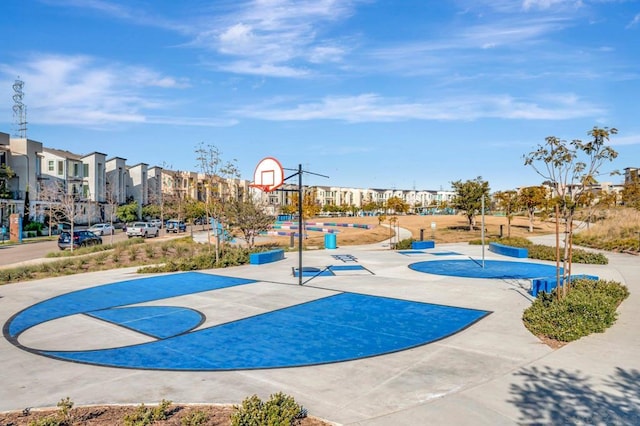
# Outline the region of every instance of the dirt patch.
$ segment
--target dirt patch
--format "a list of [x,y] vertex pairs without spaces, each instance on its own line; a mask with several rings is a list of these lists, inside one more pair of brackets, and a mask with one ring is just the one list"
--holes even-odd
[[[184,423],[185,424],[196,424],[212,426],[224,426],[231,425],[230,417],[234,410],[233,406],[223,405],[172,405],[170,417],[166,420],[153,422],[153,425],[182,425],[184,419],[193,418],[196,414],[206,416],[206,423]],[[123,425],[125,417],[136,412],[139,406],[118,406],[94,406],[73,408],[70,412],[69,421],[65,425],[111,426],[116,425]],[[25,426],[45,418],[57,418],[60,412],[58,409],[38,410],[33,409],[26,412],[19,411],[6,413],[0,413],[0,426]],[[332,424],[310,416],[301,420],[300,426],[328,426]]]
[[[339,246],[361,245],[372,244],[393,238],[395,234],[393,230],[395,226],[410,230],[414,239],[434,240],[437,244],[463,242],[481,238],[481,220],[479,216],[474,230],[469,230],[469,225],[465,217],[460,215],[435,215],[431,216],[411,215],[395,216],[396,220],[392,228],[384,225],[390,225],[387,217],[382,223],[379,217],[343,217],[327,219],[319,218],[308,219],[308,222],[315,222],[347,224],[357,223],[369,225],[370,229],[326,226],[337,231],[337,242]],[[529,232],[529,220],[525,217],[514,217],[509,228],[505,216],[485,216],[485,238],[505,236],[522,237],[551,234],[555,233],[555,223],[538,220],[534,221],[533,232]],[[309,231],[304,241],[305,247],[324,247],[324,234],[320,232]],[[280,246],[286,246],[290,244],[290,237],[273,237]],[[297,236],[294,243],[297,247]]]

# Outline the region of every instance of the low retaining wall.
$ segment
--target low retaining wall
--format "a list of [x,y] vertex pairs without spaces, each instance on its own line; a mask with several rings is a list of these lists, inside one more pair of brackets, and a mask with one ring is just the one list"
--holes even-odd
[[498,243],[491,242],[489,245],[489,251],[502,255],[518,258],[528,258],[528,249],[510,246]]
[[[543,277],[541,278],[532,279],[532,283],[530,293],[532,296],[537,297],[538,294],[543,292],[547,293],[551,293],[555,289],[557,285],[557,277]],[[597,276],[580,274],[578,275],[571,275],[570,282],[578,279],[584,279],[597,280],[600,278]],[[561,286],[563,285],[563,277],[560,278]]]
[[416,241],[412,242],[411,248],[415,250],[424,249],[434,248],[435,246],[435,242],[431,240],[426,240],[428,241]]
[[258,265],[262,264],[269,263],[284,259],[284,249],[278,249],[269,251],[257,253],[250,253],[250,264],[254,265]]

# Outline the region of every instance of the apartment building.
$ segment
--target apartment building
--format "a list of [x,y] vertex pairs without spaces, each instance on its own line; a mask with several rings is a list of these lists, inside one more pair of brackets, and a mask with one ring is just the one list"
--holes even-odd
[[629,183],[636,182],[640,180],[640,169],[635,167],[628,167],[624,169],[624,184]]
[[114,157],[106,160],[105,167],[106,176],[105,189],[106,202],[112,205],[121,205],[127,203],[127,190],[129,183],[129,176],[125,158],[119,157]]

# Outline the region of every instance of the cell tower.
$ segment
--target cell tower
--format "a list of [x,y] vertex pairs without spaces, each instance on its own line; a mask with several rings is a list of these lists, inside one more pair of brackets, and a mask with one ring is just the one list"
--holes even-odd
[[13,97],[14,103],[13,107],[14,125],[14,136],[20,138],[26,139],[27,135],[26,105],[23,104],[24,91],[23,93],[24,82],[20,80],[19,75],[13,85],[14,94]]

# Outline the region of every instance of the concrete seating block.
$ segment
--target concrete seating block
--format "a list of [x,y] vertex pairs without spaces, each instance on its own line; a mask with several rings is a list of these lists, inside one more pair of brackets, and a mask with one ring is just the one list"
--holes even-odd
[[259,265],[273,262],[284,259],[284,249],[275,249],[277,250],[272,250],[264,252],[256,253],[250,253],[250,264],[255,265]]
[[428,240],[424,241],[416,241],[412,242],[412,249],[415,250],[425,249],[434,248],[435,246],[435,242],[431,240]]
[[498,243],[492,242],[489,245],[489,251],[493,252],[497,254],[518,258],[528,258],[528,249],[524,248],[510,246]]

